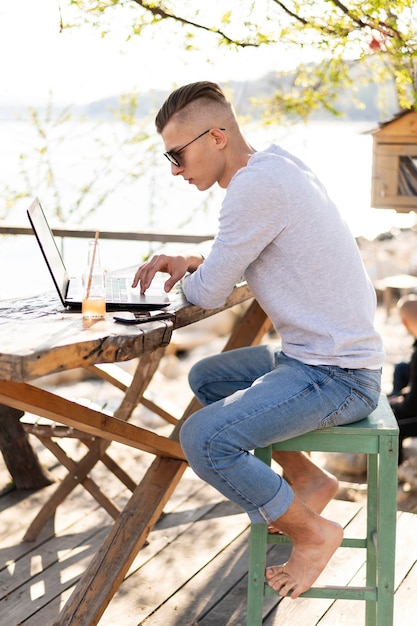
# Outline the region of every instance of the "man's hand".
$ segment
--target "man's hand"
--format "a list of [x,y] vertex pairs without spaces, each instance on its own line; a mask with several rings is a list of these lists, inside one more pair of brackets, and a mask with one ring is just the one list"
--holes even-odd
[[162,254],[153,256],[150,260],[139,267],[132,283],[132,287],[136,287],[140,283],[140,291],[143,295],[151,284],[151,283],[157,271],[167,273],[171,276],[164,284],[164,288],[165,292],[169,292],[178,281],[182,279],[185,274],[189,271],[195,271],[199,265],[204,261],[203,257],[199,256],[171,256]]

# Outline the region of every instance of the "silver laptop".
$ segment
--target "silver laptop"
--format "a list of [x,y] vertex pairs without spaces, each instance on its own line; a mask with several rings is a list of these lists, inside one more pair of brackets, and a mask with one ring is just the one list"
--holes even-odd
[[[27,211],[28,217],[59,296],[62,303],[65,307],[80,309],[82,302],[82,284],[81,277],[70,278],[52,232],[38,198],[35,199]],[[132,281],[132,275],[124,276],[119,271],[106,275],[106,307],[107,311],[116,310],[153,310],[165,307],[171,303],[169,298],[162,289],[155,295],[155,289],[142,296],[137,288],[133,290],[130,286]]]

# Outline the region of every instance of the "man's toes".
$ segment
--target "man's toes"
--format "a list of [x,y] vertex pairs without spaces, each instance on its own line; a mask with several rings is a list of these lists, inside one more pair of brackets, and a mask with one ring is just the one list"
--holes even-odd
[[284,565],[277,566],[273,566],[267,567],[265,571],[265,575],[268,580],[278,577],[280,577],[283,575],[287,576],[287,574],[285,570],[286,563],[282,564]]
[[295,580],[286,572],[285,568],[287,564],[286,563],[281,566],[274,566],[266,568],[265,575],[267,580],[267,584],[275,591],[279,593],[282,597],[289,595],[293,598],[297,598],[299,595],[297,588],[298,586]]
[[292,598],[296,591],[297,586],[294,580],[289,577],[287,574],[282,577],[277,577],[271,580],[268,580],[268,584],[274,591],[278,592],[280,596],[284,597],[290,594]]
[[[284,588],[291,587],[292,580],[288,574],[285,570],[285,565],[283,566],[273,567],[267,568],[265,573],[266,575],[267,583],[273,590],[281,593],[281,591]],[[287,592],[285,592],[281,595],[286,595]]]
[[290,599],[294,599],[298,598],[301,592],[299,589],[299,587],[296,582],[292,579],[289,579],[285,585],[283,585],[279,591],[279,595],[283,597],[288,596],[292,598]]

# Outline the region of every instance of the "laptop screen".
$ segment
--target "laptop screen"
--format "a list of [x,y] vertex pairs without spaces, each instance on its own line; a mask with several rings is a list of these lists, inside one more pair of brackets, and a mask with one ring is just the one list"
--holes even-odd
[[[70,279],[52,232],[38,198],[35,199],[27,211],[28,217],[57,290],[64,306],[81,308],[82,292],[80,288],[80,279]],[[106,283],[108,288],[116,281],[121,289],[120,293],[106,294],[106,305],[114,308],[106,310],[128,310],[132,308],[143,310],[153,310],[167,307],[170,303],[170,299],[164,291],[162,283],[158,288],[151,289],[145,294],[140,294],[138,290],[128,286],[132,279],[132,268],[127,268],[112,273],[111,280],[107,276]],[[124,272],[123,277],[120,272]]]
[[49,226],[38,198],[35,198],[27,212],[31,224],[48,267],[57,289],[61,297],[63,304],[65,300],[69,277],[62,258],[53,235]]

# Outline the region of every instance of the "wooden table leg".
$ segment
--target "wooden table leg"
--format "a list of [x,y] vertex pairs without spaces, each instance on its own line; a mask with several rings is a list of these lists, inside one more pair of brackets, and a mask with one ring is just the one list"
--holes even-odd
[[[104,495],[96,491],[95,484],[90,485],[94,491],[89,490],[88,474],[103,456],[112,441],[96,438],[94,447],[77,464],[71,460],[59,458],[60,462],[70,471],[48,500],[38,512],[27,529],[23,541],[34,541],[47,521],[55,512],[57,508],[80,483],[93,495],[99,503],[112,517],[116,518],[118,513],[113,504]],[[115,412],[114,416],[125,421],[129,419],[133,411],[140,401],[143,395],[159,365],[161,359],[165,352],[165,348],[160,348],[152,352],[144,354],[140,359],[134,375],[131,380],[120,405]],[[48,447],[47,442],[42,442]]]
[[36,453],[31,446],[26,433],[22,425],[19,420],[24,415],[24,411],[0,404],[0,449],[3,455],[6,466],[9,472],[17,489],[39,489],[51,484],[53,481],[42,467]]
[[[157,457],[154,461],[117,520],[107,538],[93,559],[53,626],[95,626],[121,583],[130,566],[162,512],[165,505],[174,490],[187,466],[185,461]],[[254,301],[243,316],[223,350],[227,350],[259,343],[271,324],[260,306]],[[170,437],[178,441],[181,425],[185,419],[199,408],[199,404],[194,398]]]

